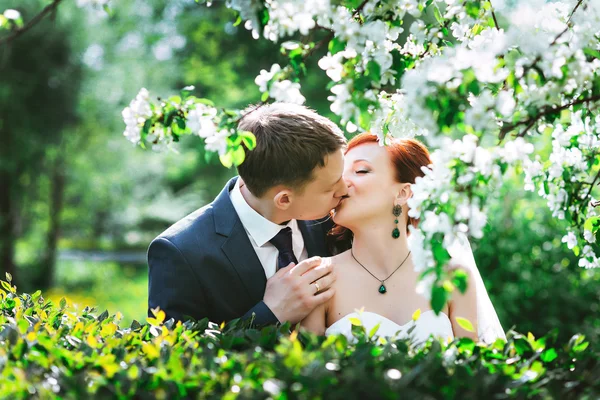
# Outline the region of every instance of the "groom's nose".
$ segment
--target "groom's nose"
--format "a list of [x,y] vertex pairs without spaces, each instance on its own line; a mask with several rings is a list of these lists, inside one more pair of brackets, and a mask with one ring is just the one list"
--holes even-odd
[[345,179],[341,179],[339,183],[340,187],[339,188],[336,192],[336,197],[340,198],[346,196],[348,193],[348,188]]

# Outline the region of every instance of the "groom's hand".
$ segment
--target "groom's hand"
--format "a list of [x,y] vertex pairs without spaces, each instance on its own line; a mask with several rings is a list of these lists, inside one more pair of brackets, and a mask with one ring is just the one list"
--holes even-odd
[[[321,257],[313,257],[296,264],[291,264],[277,271],[275,275],[267,280],[266,290],[263,301],[281,323],[289,321],[294,324],[304,319],[315,307],[328,301],[334,294],[334,290],[331,286],[336,279],[336,275],[330,262],[322,262]],[[317,286],[319,290],[317,295]]]

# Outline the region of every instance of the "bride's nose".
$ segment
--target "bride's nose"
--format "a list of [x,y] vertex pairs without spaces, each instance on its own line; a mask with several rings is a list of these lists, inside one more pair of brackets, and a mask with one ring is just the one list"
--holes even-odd
[[343,176],[343,180],[348,189],[349,188],[352,186],[352,181],[349,174],[348,173],[344,173]]

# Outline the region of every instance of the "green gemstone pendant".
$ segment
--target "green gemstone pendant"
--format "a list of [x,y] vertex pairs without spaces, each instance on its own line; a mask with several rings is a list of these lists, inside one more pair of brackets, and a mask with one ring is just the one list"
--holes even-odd
[[384,284],[382,283],[380,287],[379,288],[379,293],[384,294],[388,291],[387,290]]
[[396,239],[399,238],[400,234],[400,232],[398,228],[395,228],[392,233],[392,237]]

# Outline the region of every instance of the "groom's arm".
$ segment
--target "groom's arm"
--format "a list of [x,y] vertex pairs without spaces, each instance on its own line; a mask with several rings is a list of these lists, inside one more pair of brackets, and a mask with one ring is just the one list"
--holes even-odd
[[[208,305],[204,297],[199,283],[191,267],[179,249],[167,238],[162,237],[154,240],[151,244],[148,251],[149,279],[148,315],[153,317],[151,309],[158,307],[166,313],[168,319],[173,318],[177,320],[185,321],[189,317],[199,320],[209,316]],[[279,323],[278,319],[264,302],[260,301],[249,310],[241,317],[243,320],[252,319],[255,326],[273,325]]]
[[208,316],[208,310],[207,303],[201,290],[200,285],[191,267],[179,249],[167,238],[159,237],[152,242],[148,251],[149,277],[148,314],[153,317],[151,309],[158,307],[166,313],[168,319],[172,318],[183,321],[190,317],[199,320]]
[[260,301],[242,317],[242,320],[252,319],[254,325],[259,327],[269,325],[274,325],[280,322],[270,309],[264,302],[265,301]]

